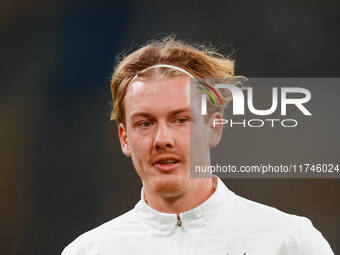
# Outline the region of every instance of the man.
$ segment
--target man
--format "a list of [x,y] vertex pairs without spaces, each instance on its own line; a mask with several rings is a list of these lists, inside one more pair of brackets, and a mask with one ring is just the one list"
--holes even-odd
[[[207,49],[194,47],[168,37],[162,40],[151,43],[130,54],[121,61],[113,74],[111,87],[114,105],[112,116],[117,121],[121,147],[124,154],[132,159],[133,164],[143,184],[141,199],[132,210],[82,235],[64,249],[62,255],[95,254],[130,254],[186,254],[273,255],[321,255],[333,254],[329,244],[307,218],[286,214],[275,209],[242,198],[229,191],[222,181],[216,177],[202,178],[190,178],[190,168],[193,161],[198,165],[210,165],[210,149],[218,144],[222,133],[222,125],[212,125],[212,119],[223,118],[223,107],[208,106],[208,117],[202,116],[200,110],[200,90],[194,90],[190,96],[191,79],[213,78],[222,79],[235,77],[232,61]],[[222,97],[224,106],[228,103],[228,97]]]

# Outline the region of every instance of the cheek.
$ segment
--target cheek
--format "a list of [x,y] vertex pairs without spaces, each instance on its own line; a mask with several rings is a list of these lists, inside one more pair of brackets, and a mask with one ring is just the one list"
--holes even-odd
[[130,137],[129,141],[134,141],[130,143],[129,142],[132,158],[136,159],[140,158],[144,159],[147,154],[149,150],[151,142],[151,140],[150,138],[146,136],[135,135]]
[[209,147],[207,131],[207,126],[203,123],[199,124],[198,122],[193,128],[193,125],[191,129],[190,140],[190,158],[191,164],[198,165],[205,165],[208,160],[207,158],[209,154]]
[[185,149],[185,150],[190,152],[190,130],[188,133],[181,137],[182,138],[181,141],[182,142]]
[[135,137],[131,137],[130,141],[134,141],[130,144],[131,157],[133,165],[138,175],[143,179],[147,174],[147,170],[148,168],[147,163],[149,162],[150,156],[148,155],[147,142],[148,144],[147,139],[140,139],[140,137],[139,137],[133,136]]
[[205,124],[203,120],[199,120],[201,121],[194,122],[191,126],[190,138],[191,146],[193,147],[194,145],[199,146],[199,145],[201,146],[208,145],[208,128],[206,122]]

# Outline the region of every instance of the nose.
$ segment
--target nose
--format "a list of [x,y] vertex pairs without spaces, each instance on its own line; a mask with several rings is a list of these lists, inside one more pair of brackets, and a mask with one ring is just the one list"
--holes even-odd
[[166,123],[159,123],[159,124],[157,127],[157,128],[154,140],[154,147],[157,151],[170,149],[174,147],[174,140],[172,136],[171,129],[172,128],[168,127]]

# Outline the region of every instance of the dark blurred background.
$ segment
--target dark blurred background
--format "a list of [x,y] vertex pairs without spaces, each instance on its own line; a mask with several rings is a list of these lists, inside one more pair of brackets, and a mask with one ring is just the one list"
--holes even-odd
[[[174,33],[180,38],[215,45],[224,54],[232,54],[236,61],[236,73],[251,77],[339,77],[340,69],[339,1],[319,1],[185,1],[175,0],[166,2],[146,1],[40,1],[0,0],[0,27],[1,31],[0,50],[0,117],[0,254],[59,254],[66,245],[80,234],[131,209],[139,199],[141,184],[130,162],[120,151],[115,124],[109,121],[111,106],[109,80],[118,54],[131,50],[151,39]],[[340,252],[340,244],[338,240],[340,224],[339,179],[231,179],[224,180],[230,189],[241,196],[272,206],[289,213],[307,216],[329,241],[335,253]],[[328,115],[334,117],[334,108]]]

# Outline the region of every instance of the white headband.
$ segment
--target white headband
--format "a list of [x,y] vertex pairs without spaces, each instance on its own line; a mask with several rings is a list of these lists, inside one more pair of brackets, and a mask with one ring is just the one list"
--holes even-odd
[[128,86],[130,86],[138,76],[141,73],[150,69],[159,68],[157,67],[162,67],[174,69],[179,71],[187,75],[191,78],[195,80],[196,81],[197,79],[190,73],[184,69],[173,65],[163,64],[158,64],[154,65],[144,69],[136,74],[130,82]]

